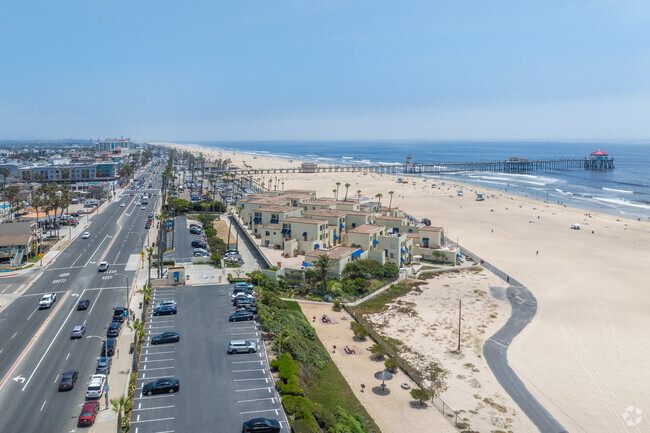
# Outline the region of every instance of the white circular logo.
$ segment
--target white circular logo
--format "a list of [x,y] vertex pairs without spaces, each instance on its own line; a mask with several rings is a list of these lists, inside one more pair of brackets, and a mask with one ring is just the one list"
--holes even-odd
[[637,425],[641,423],[642,419],[642,411],[640,408],[632,406],[628,406],[625,411],[622,415],[623,420],[625,421],[626,425],[632,427]]

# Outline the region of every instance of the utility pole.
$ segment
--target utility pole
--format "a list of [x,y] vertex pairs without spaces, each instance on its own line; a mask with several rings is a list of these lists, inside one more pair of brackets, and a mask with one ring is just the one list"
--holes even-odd
[[461,348],[461,330],[462,310],[462,300],[459,299],[459,313],[458,332],[458,344],[457,351],[460,352]]

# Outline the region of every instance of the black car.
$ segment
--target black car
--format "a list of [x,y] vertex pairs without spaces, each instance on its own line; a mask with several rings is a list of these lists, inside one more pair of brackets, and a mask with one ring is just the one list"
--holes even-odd
[[232,297],[232,304],[236,306],[238,302],[243,302],[247,301],[254,302],[254,297],[252,297],[246,294],[240,293],[241,294],[237,294],[233,299]]
[[119,322],[111,322],[108,328],[107,333],[107,337],[115,337],[119,336],[119,333],[121,329],[121,323]]
[[281,429],[280,423],[274,419],[260,418],[256,418],[247,421],[243,423],[242,429],[242,433],[279,433]]
[[154,336],[151,340],[151,344],[162,344],[166,343],[179,342],[180,340],[180,334],[179,334],[175,332],[167,332]]
[[150,395],[160,393],[173,393],[179,391],[179,381],[175,379],[171,378],[164,378],[145,384],[142,389],[143,394]]
[[116,340],[113,338],[107,338],[105,344],[102,344],[102,349],[101,356],[113,356],[115,352],[116,344]]
[[189,229],[190,234],[201,234],[201,229],[195,226]]
[[111,367],[112,363],[112,357],[105,357],[103,356],[98,359],[98,361],[95,374],[101,374],[108,375],[110,372]]
[[90,305],[90,301],[86,299],[82,300],[80,300],[77,305],[77,310],[86,310],[89,306]]
[[206,249],[207,247],[206,243],[196,240],[195,240],[191,242],[191,246],[195,248],[199,248]]
[[74,386],[75,383],[78,377],[78,371],[68,371],[63,374],[61,380],[59,383],[59,391],[64,391],[71,390]]
[[171,305],[166,305],[154,309],[153,315],[155,316],[164,315],[173,315],[177,314],[177,309],[175,306]]
[[230,322],[241,321],[249,321],[254,319],[254,314],[248,311],[239,311],[234,313],[229,316],[229,320]]
[[124,307],[115,307],[114,310],[112,321],[114,322],[118,322],[122,323],[127,315],[128,313],[127,309]]

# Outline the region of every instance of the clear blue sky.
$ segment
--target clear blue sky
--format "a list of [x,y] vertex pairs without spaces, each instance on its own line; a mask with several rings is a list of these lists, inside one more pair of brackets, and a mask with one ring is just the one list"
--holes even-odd
[[0,2],[0,139],[128,136],[135,139],[180,141],[270,139],[560,139],[650,139],[650,4],[647,0],[557,1],[406,1],[360,0],[132,1],[5,1]]

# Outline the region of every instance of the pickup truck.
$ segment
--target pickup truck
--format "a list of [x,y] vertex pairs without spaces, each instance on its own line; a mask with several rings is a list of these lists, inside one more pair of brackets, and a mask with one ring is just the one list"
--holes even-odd
[[52,292],[53,293],[43,295],[39,302],[39,309],[43,309],[50,308],[52,305],[56,300],[56,293]]

